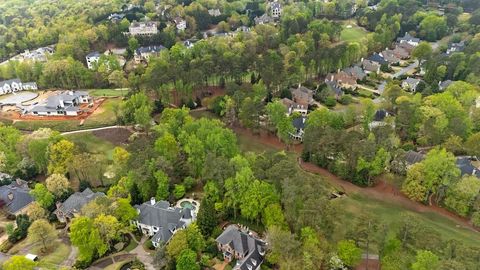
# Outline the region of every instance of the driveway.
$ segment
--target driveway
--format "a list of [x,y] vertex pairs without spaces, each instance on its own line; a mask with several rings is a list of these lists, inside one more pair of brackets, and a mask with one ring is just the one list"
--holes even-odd
[[397,72],[391,77],[396,78],[397,78],[403,75],[408,73],[413,70],[419,66],[419,62],[416,60],[415,62]]

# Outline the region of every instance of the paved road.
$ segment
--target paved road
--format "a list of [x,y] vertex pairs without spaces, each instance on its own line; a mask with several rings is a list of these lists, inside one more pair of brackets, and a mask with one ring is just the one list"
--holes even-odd
[[61,135],[66,135],[82,133],[94,131],[106,130],[111,129],[115,129],[120,128],[129,129],[132,127],[128,126],[122,126],[117,125],[113,126],[110,126],[98,128],[94,128],[88,129],[78,130],[66,132],[61,133]]
[[406,67],[401,69],[401,70],[394,74],[393,73],[393,78],[397,78],[413,70],[419,66],[419,65],[418,61],[415,61],[415,62]]

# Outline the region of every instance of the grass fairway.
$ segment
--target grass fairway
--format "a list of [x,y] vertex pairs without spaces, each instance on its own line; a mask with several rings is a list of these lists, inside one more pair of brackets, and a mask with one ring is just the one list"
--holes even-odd
[[[348,197],[337,199],[336,202],[342,211],[340,212],[342,223],[350,222],[362,213],[368,213],[376,217],[382,222],[386,223],[390,228],[395,230],[399,229],[399,224],[403,217],[401,214],[410,213],[418,217],[421,222],[419,225],[424,227],[428,227],[436,231],[440,234],[443,241],[451,239],[455,239],[472,246],[480,247],[480,234],[469,229],[460,227],[453,221],[434,213],[417,213],[409,210],[397,204],[371,199],[359,194],[350,194]],[[340,234],[344,233],[347,229],[346,227],[344,232],[339,232]]]
[[352,24],[351,26],[353,26],[351,28],[347,28],[347,26],[344,26],[342,31],[341,32],[341,40],[345,42],[362,42],[362,40],[366,37],[367,33],[367,31],[363,28]]
[[105,154],[111,161],[113,154],[113,150],[115,146],[110,142],[96,136],[90,132],[84,132],[84,133],[64,135],[67,139],[73,142],[82,149],[90,153],[97,154]]
[[95,89],[89,90],[89,94],[92,96],[97,97],[120,97],[124,96],[128,93],[129,89],[127,88],[121,90],[113,89]]
[[[40,259],[38,265],[40,267],[43,269],[59,269],[59,265],[64,261],[65,261],[70,253],[71,249],[72,248],[63,243],[59,243],[55,245],[55,249],[50,253],[48,255],[42,256],[40,255]],[[38,254],[40,254],[40,247],[31,249],[31,253]]]

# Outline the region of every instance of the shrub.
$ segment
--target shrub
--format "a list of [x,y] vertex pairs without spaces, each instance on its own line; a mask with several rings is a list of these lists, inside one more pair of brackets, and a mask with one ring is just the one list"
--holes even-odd
[[474,212],[471,217],[472,224],[477,227],[480,227],[480,212]]
[[190,177],[186,177],[183,181],[183,185],[184,185],[186,190],[190,190],[192,188],[197,184],[197,180],[189,176]]
[[176,200],[177,198],[177,200],[181,198],[185,195],[185,186],[183,185],[175,185],[174,191],[173,193]]
[[353,99],[351,95],[345,94],[347,95],[344,95],[340,98],[339,103],[345,105],[347,105],[351,103]]
[[330,96],[326,98],[324,103],[327,107],[331,107],[330,108],[335,106],[336,104],[336,99],[332,96]]
[[9,241],[4,241],[0,246],[0,252],[7,253],[13,246],[13,244]]

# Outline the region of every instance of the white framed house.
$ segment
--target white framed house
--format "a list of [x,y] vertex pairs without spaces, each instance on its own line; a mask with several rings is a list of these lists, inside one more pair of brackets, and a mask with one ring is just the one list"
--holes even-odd
[[12,93],[19,91],[28,90],[38,90],[38,88],[36,82],[30,82],[22,83],[20,79],[16,78],[17,79],[12,79],[0,82],[0,95],[2,95]]
[[87,66],[89,69],[93,69],[95,65],[96,62],[97,64],[99,60],[101,55],[99,52],[95,51],[90,53],[86,56],[86,60]]
[[89,104],[92,102],[92,98],[89,96],[88,92],[82,91],[67,91],[60,94],[48,97],[44,103],[40,105],[35,106],[27,112],[32,115],[43,116],[76,116],[82,112],[80,108],[81,104]]

